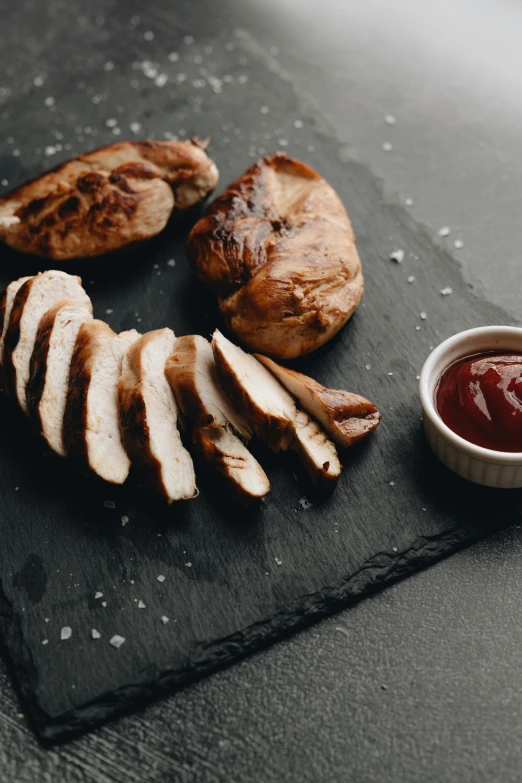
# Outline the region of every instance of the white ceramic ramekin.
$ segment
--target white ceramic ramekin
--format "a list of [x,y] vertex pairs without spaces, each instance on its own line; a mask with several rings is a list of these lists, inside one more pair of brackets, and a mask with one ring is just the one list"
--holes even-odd
[[436,409],[435,402],[435,393],[438,382],[444,370],[451,364],[461,358],[490,351],[522,353],[522,328],[503,326],[478,327],[457,334],[442,343],[430,354],[423,367],[420,377],[420,397],[424,413],[423,422],[428,442],[436,455],[446,466],[459,475],[476,483],[497,488],[522,488],[522,453],[501,452],[487,449],[471,443],[455,433],[443,422]]

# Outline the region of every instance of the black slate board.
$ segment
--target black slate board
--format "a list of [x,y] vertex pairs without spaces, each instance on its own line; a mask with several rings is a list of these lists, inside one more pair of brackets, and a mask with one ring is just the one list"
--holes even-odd
[[[354,223],[368,291],[353,321],[322,351],[295,364],[330,386],[356,390],[374,400],[385,417],[376,435],[344,457],[345,471],[334,497],[319,503],[307,495],[306,479],[290,455],[275,456],[256,445],[256,453],[268,472],[273,489],[265,505],[247,514],[232,514],[208,480],[203,478],[199,500],[167,509],[130,484],[118,489],[95,483],[47,453],[30,432],[27,423],[8,401],[1,400],[0,485],[0,622],[4,649],[35,730],[43,740],[60,740],[238,658],[423,566],[520,517],[521,492],[495,492],[466,483],[444,469],[429,452],[422,434],[416,377],[430,348],[450,334],[466,327],[508,321],[504,313],[474,297],[462,280],[455,262],[398,206],[388,203],[370,172],[347,155],[269,57],[261,66],[262,54],[248,35],[242,34],[221,49],[216,63],[203,42],[177,42],[182,61],[170,64],[165,54],[176,46],[156,36],[155,58],[173,79],[178,72],[189,77],[173,88],[158,89],[126,61],[108,76],[97,59],[76,65],[83,88],[73,80],[55,96],[57,113],[41,112],[41,92],[30,91],[11,102],[3,133],[25,127],[22,155],[2,161],[12,185],[45,167],[36,148],[52,123],[68,139],[79,124],[97,129],[96,144],[114,140],[104,121],[114,115],[125,130],[132,121],[141,121],[146,136],[162,137],[166,130],[213,135],[212,151],[224,186],[262,152],[283,146],[318,169],[339,192]],[[155,241],[126,255],[67,267],[82,274],[98,314],[115,329],[173,327],[177,333],[210,333],[219,320],[212,298],[198,283],[182,251],[189,222],[170,228]],[[39,266],[3,249],[2,284]],[[200,88],[199,58],[224,82]],[[90,96],[105,92],[114,98],[110,108],[92,104]],[[406,259],[400,267],[389,260],[391,250],[404,248]],[[118,632],[127,642],[117,651],[107,641]],[[71,154],[95,145],[73,138]],[[72,626],[72,639],[60,642],[61,626]],[[120,94],[126,105],[118,115],[112,106]],[[446,285],[454,288],[451,297],[439,295]],[[116,510],[103,508],[105,499],[116,502]],[[99,642],[91,638],[92,627],[102,632]],[[138,45],[131,57],[145,59]],[[136,78],[135,97],[128,83]]]

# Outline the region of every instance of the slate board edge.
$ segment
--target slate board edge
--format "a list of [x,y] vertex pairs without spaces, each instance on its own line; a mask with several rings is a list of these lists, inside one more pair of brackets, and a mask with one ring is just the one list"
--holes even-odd
[[[301,598],[272,617],[196,650],[189,665],[179,672],[166,671],[148,682],[122,687],[113,692],[103,694],[96,700],[55,717],[49,716],[34,700],[34,688],[30,685],[35,676],[31,655],[25,642],[19,621],[11,613],[9,603],[0,584],[0,618],[1,648],[15,686],[35,733],[44,744],[51,745],[69,740],[94,728],[105,722],[145,705],[209,674],[273,644],[283,638],[357,602],[486,536],[491,530],[464,531],[453,527],[436,536],[418,538],[408,550],[394,554],[380,553],[366,561],[359,570],[335,586]],[[513,518],[498,524],[499,530],[515,523]],[[9,648],[16,651],[15,659],[9,652]],[[14,664],[16,658],[24,663]]]

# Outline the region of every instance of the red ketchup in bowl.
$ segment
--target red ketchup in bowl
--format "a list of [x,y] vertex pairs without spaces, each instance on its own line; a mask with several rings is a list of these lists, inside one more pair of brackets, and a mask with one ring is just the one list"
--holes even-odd
[[441,376],[435,394],[436,408],[443,421],[453,432],[472,443],[485,448],[505,452],[522,452],[522,354],[502,354],[490,353],[464,358],[449,366]]

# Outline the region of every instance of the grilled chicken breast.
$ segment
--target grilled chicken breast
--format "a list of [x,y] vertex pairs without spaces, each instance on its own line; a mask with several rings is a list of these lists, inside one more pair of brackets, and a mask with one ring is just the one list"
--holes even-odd
[[204,144],[194,141],[167,141],[123,142],[104,147],[71,160],[0,198],[0,239],[16,250],[58,260],[100,255],[152,237],[163,229],[174,210],[184,210],[201,201],[215,187],[218,177],[217,168],[204,151]]
[[129,347],[123,358],[122,372],[118,386],[121,430],[128,454],[146,484],[170,502],[196,497],[197,493],[194,468],[190,454],[183,446],[177,426],[177,407],[173,393],[165,376],[165,362],[173,352],[176,339],[173,331],[167,328],[147,333]]
[[352,227],[343,205],[332,187],[310,167],[280,152],[262,158],[210,205],[202,219],[192,229],[187,242],[187,252],[195,264],[200,279],[217,293],[220,310],[229,328],[251,349],[276,357],[289,359],[311,352],[329,340],[346,322],[359,304],[364,287],[360,261],[356,249]]
[[193,444],[213,470],[220,474],[233,497],[244,502],[261,498],[269,492],[270,484],[264,470],[239,438],[248,441],[252,435],[252,430],[246,420],[231,404],[222,388],[217,375],[212,349],[208,341],[200,335],[189,335],[177,339],[172,356],[167,361],[165,373],[192,435]]
[[40,320],[30,364],[30,375],[27,387],[27,396],[28,412],[51,449],[61,456],[67,456],[63,440],[63,420],[68,390],[69,375],[72,356],[79,330],[83,323],[92,319],[92,307],[91,303],[62,300],[48,310]]
[[27,413],[26,389],[30,373],[30,362],[40,321],[46,312],[60,300],[66,299],[90,305],[90,299],[82,287],[80,278],[60,271],[50,270],[28,279],[19,287],[13,302],[4,341],[3,365],[4,389],[11,396],[15,396],[23,411]]
[[234,403],[247,417],[256,433],[266,445],[276,452],[291,449],[295,451],[302,461],[313,483],[319,490],[329,492],[333,491],[342,469],[334,444],[326,436],[319,425],[303,411],[298,410],[292,397],[268,370],[254,357],[232,343],[217,330],[213,335],[212,346],[219,377]]
[[124,484],[130,468],[130,461],[121,438],[119,420],[118,383],[121,373],[123,355],[129,346],[140,337],[134,329],[117,335],[106,323],[97,320],[83,322],[79,330],[71,361],[68,390],[63,423],[63,440],[68,455],[79,460],[95,474],[106,481],[117,484]]
[[378,426],[382,417],[373,403],[356,394],[341,390],[328,389],[313,379],[303,374],[281,366],[266,356],[256,354],[256,358],[271,371],[274,375],[299,402],[306,411],[320,422],[326,431],[339,446],[348,448],[366,436]]

